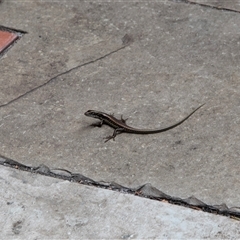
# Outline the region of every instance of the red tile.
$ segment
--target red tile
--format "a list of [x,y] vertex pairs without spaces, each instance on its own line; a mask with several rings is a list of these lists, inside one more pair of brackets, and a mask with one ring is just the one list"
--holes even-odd
[[18,35],[15,34],[10,32],[4,31],[0,31],[0,53],[10,45],[15,40],[18,38]]

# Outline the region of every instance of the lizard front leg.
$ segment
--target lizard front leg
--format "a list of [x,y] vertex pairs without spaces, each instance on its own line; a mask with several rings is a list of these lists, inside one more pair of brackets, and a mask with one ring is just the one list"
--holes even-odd
[[90,125],[91,126],[98,127],[102,127],[103,123],[103,120],[99,121],[101,122],[97,122]]

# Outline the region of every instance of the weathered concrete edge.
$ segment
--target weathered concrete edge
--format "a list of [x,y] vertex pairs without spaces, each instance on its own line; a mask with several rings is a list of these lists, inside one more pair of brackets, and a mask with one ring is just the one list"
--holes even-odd
[[171,204],[182,206],[201,211],[220,215],[229,217],[236,220],[240,221],[240,207],[234,207],[228,208],[228,206],[224,203],[220,205],[209,205],[205,203],[193,196],[183,199],[176,197],[167,195],[158,189],[154,187],[149,183],[144,184],[135,188],[129,188],[118,184],[114,182],[96,181],[85,176],[79,173],[73,173],[68,170],[59,168],[57,169],[51,169],[47,166],[43,165],[40,165],[36,167],[32,167],[22,164],[15,160],[8,158],[4,156],[0,155],[0,165],[33,173],[44,175],[46,176],[78,183],[85,185],[111,190],[123,193],[126,193],[154,200],[161,201],[166,201]]

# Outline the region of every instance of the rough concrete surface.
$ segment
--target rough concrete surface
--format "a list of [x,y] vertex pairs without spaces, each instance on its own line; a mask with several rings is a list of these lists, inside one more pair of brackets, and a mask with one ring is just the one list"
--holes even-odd
[[1,239],[91,239],[95,238],[104,239],[142,239],[146,238],[157,239],[168,239],[172,238],[177,239],[202,238],[228,238],[235,239],[240,238],[239,222],[225,217],[214,215],[180,207],[161,202],[154,201],[134,196],[96,188],[89,187],[78,184],[37,175],[7,168],[1,170],[1,195],[3,196],[0,200],[1,206],[0,211]]
[[[70,0],[57,2],[39,1],[0,1],[0,20],[3,25],[28,32],[0,59],[0,154],[16,160],[26,165],[37,166],[44,164],[53,168],[61,168],[80,173],[96,180],[113,181],[126,186],[133,187],[149,183],[168,194],[184,198],[193,195],[209,204],[218,204],[225,203],[229,206],[239,206],[240,182],[239,158],[240,154],[240,136],[239,125],[240,121],[239,80],[240,13],[220,10],[182,2],[167,1],[161,2],[87,2]],[[182,125],[170,131],[153,135],[122,134],[116,137],[116,141],[104,142],[103,138],[114,132],[108,127],[94,128],[88,126],[95,121],[84,116],[84,112],[90,109],[105,111],[119,117],[129,118],[128,124],[136,127],[151,128],[167,126],[181,119],[202,103],[207,103]],[[131,39],[127,44],[123,43],[122,38],[127,33]]]

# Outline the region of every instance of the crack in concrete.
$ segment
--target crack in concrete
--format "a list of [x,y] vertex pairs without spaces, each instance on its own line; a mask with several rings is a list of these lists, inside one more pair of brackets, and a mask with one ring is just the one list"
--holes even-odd
[[[210,8],[214,9],[227,11],[231,12],[235,12],[239,13],[239,10],[232,9],[224,7],[217,6],[211,5],[210,5],[207,3],[203,3],[195,2],[187,0],[178,0],[177,2],[181,2],[190,4],[197,5]],[[175,2],[177,1],[173,0]]]
[[[1,25],[0,26],[0,30],[5,31],[12,32],[18,34],[23,34],[21,35],[26,34],[29,32],[26,31],[14,28],[9,28],[5,26]],[[0,4],[1,2],[1,0],[0,0]]]
[[[216,205],[208,205],[200,200],[192,196],[186,199],[182,199],[177,197],[173,197],[164,193],[150,184],[145,184],[141,186],[134,188],[129,188],[118,184],[114,182],[96,181],[78,173],[72,173],[71,171],[60,168],[54,169],[50,169],[49,167],[42,164],[37,167],[33,167],[27,166],[7,157],[0,155],[0,165],[33,173],[40,174],[46,176],[78,183],[85,185],[116,191],[123,193],[126,193],[154,200],[161,201],[166,201],[171,204],[182,206],[197,210],[201,210],[205,212],[216,214],[229,217],[236,220],[240,221],[240,207],[236,207],[228,208],[226,204]],[[57,173],[53,171],[61,171],[66,173]]]
[[127,47],[132,42],[130,41],[124,42],[124,40],[128,35],[126,34],[122,39],[124,45],[102,56],[92,60],[76,66],[70,69],[58,74],[55,76],[51,78],[42,84],[33,88],[30,90],[22,94],[6,103],[0,105],[0,109],[1,108],[5,107],[13,103],[31,93],[45,86],[59,77],[69,73],[76,69],[83,67],[90,64],[94,63],[107,57]]

